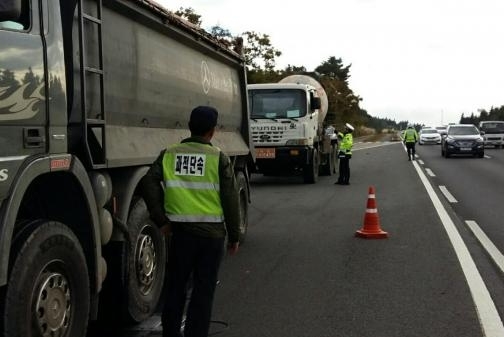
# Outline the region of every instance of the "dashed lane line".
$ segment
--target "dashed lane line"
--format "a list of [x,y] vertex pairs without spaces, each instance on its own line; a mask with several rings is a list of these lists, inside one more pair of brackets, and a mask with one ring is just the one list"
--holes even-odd
[[424,165],[424,164],[423,160],[419,159],[417,160],[420,165]]
[[425,168],[426,173],[431,177],[436,177],[436,176],[430,168]]
[[450,203],[456,203],[458,202],[454,197],[448,190],[445,186],[441,185],[440,184],[439,188],[443,194]]
[[475,221],[471,220],[466,220],[465,222],[490,256],[504,274],[504,255],[502,254],[488,237],[482,230]]
[[458,258],[464,274],[477,311],[478,317],[484,337],[500,337],[504,336],[504,326],[493,301],[470,253],[455,225],[451,219],[429,181],[418,164],[414,161],[413,164],[435,208]]

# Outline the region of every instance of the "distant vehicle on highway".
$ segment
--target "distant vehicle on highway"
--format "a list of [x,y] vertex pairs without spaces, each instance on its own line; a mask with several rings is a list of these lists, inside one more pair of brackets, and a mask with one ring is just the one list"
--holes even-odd
[[477,127],[471,124],[455,124],[447,126],[447,135],[442,138],[441,149],[441,155],[447,158],[454,154],[461,155],[472,155],[480,158],[484,158],[484,141]]
[[484,137],[484,142],[485,146],[490,145],[496,147],[504,148],[504,121],[481,121],[479,124],[480,131],[484,132],[483,139]]
[[422,128],[419,133],[419,145],[430,144],[441,144],[441,136],[437,130],[433,128]]
[[435,128],[441,136],[445,136],[446,134],[447,126],[439,126],[435,127]]

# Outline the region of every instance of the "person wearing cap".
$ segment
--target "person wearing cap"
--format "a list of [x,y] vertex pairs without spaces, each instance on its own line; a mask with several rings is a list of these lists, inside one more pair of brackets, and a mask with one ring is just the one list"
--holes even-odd
[[415,145],[418,140],[418,135],[416,131],[411,124],[408,124],[407,128],[404,132],[403,137],[403,141],[406,146],[407,150],[408,157],[408,161],[414,160],[415,158]]
[[210,142],[214,134],[218,116],[217,109],[207,106],[198,106],[192,110],[189,123],[190,137],[163,150],[144,177],[142,183],[142,193],[152,219],[170,240],[168,256],[168,269],[165,304],[162,315],[163,337],[181,337],[181,326],[186,300],[187,286],[192,273],[193,287],[188,305],[183,337],[208,337],[212,306],[218,271],[224,251],[225,236],[228,235],[228,253],[234,255],[238,252],[240,228],[239,195],[233,167],[229,158]]
[[344,185],[349,185],[350,174],[350,170],[349,161],[352,155],[353,139],[352,132],[354,131],[354,127],[348,123],[345,123],[345,132],[338,132],[338,137],[340,141],[338,156],[339,160],[339,178],[335,184]]

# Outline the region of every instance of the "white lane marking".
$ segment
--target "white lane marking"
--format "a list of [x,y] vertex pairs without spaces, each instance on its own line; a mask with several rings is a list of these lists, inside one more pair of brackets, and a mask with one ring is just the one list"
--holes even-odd
[[466,220],[465,222],[472,231],[476,237],[503,273],[504,271],[504,256],[497,248],[484,232],[482,230],[475,221],[471,220]]
[[436,176],[431,169],[427,168],[425,168],[425,170],[429,176],[433,177],[437,177]]
[[484,158],[489,159],[493,158],[492,157],[487,155],[484,155]]
[[439,188],[446,198],[450,203],[456,203],[458,202],[448,190],[445,186],[441,185],[440,184]]
[[504,326],[493,301],[483,280],[468,250],[455,226],[434,190],[432,186],[418,164],[414,162],[413,164],[435,208],[458,258],[467,281],[476,309],[484,337],[500,337],[504,336]]
[[423,160],[418,160],[418,162],[420,165],[424,165],[424,164]]

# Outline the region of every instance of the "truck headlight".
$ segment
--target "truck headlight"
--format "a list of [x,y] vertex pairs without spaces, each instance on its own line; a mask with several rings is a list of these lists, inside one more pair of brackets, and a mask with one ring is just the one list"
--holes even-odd
[[305,146],[309,145],[309,143],[308,139],[304,138],[300,138],[302,139],[291,139],[286,141],[286,145],[289,146]]

